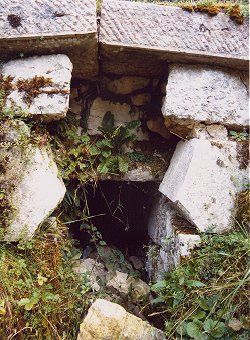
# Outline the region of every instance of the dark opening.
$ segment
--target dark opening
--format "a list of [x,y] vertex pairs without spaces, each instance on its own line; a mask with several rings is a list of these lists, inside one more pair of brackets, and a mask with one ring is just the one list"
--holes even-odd
[[[152,182],[100,181],[96,187],[89,186],[87,192],[87,199],[90,216],[95,216],[90,219],[101,234],[105,242],[109,245],[115,246],[129,255],[134,255],[138,253],[139,249],[142,249],[143,245],[148,243],[148,234],[147,230],[148,224],[148,220],[154,196],[158,189],[159,184]],[[79,240],[82,247],[86,246],[91,241],[88,233],[77,229],[72,230],[74,235]]]

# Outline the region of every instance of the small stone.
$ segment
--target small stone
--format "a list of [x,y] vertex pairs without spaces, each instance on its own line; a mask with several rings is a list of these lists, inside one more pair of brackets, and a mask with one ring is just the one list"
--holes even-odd
[[133,95],[131,98],[131,103],[132,101],[133,105],[138,106],[142,106],[148,104],[150,100],[150,95],[145,93],[141,94]]
[[130,277],[128,273],[123,273],[118,271],[114,272],[109,272],[107,276],[107,282],[106,284],[108,289],[116,289],[119,294],[120,295],[125,297],[130,294],[131,298],[133,302],[136,302],[141,299],[150,294],[150,289],[148,285],[140,279],[136,279],[132,277]]
[[118,79],[112,80],[108,80],[110,79],[106,78],[106,86],[107,90],[116,94],[118,94],[125,95],[130,94],[137,90],[145,88],[149,83],[149,79],[141,77],[124,76]]
[[157,117],[156,119],[152,120],[148,120],[147,122],[147,126],[149,130],[158,134],[164,138],[169,139],[171,135],[169,131],[164,124],[164,120],[163,117]]
[[227,129],[222,125],[214,124],[210,125],[198,124],[196,125],[195,125],[189,134],[189,137],[194,138],[202,139],[206,139],[225,140],[223,141],[227,140],[228,136]]
[[93,259],[89,258],[82,260],[76,260],[74,268],[73,268],[76,273],[81,274],[89,274],[89,278],[91,286],[93,290],[98,291],[103,287],[105,286],[106,280],[106,276],[107,272],[103,264]]
[[134,268],[138,270],[143,269],[144,265],[143,263],[138,257],[134,256],[130,256],[129,259],[132,263],[134,267]]

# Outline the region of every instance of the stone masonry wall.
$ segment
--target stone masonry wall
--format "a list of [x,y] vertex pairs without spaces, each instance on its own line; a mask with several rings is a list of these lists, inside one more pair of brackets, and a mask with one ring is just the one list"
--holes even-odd
[[[6,108],[13,109],[18,117],[20,108],[47,123],[71,115],[75,117],[77,134],[81,135],[86,130],[89,135],[96,135],[106,112],[110,111],[114,116],[116,125],[136,119],[141,121],[141,127],[136,130],[138,143],[132,150],[139,151],[146,148],[154,159],[155,163],[165,165],[157,175],[145,164],[133,168],[118,180],[149,181],[159,182],[160,195],[155,202],[148,228],[152,244],[158,252],[148,253],[148,270],[154,279],[180,261],[199,240],[199,234],[205,232],[224,232],[231,229],[234,221],[237,194],[244,186],[248,177],[248,159],[246,142],[233,139],[228,132],[232,129],[240,132],[248,128],[249,118],[248,95],[248,21],[239,26],[223,13],[211,18],[205,14],[189,13],[175,7],[110,0],[104,0],[101,14],[99,34],[97,30],[94,0],[73,1],[61,1],[59,9],[56,1],[39,3],[31,0],[22,3],[5,0],[0,5],[0,58],[4,60],[0,69],[0,89],[5,91]],[[0,123],[1,162],[12,152],[19,160],[20,180],[11,197],[18,208],[5,235],[5,240],[16,241],[24,234],[31,238],[36,229],[53,211],[64,197],[65,188],[53,159],[53,151],[39,147],[28,154],[33,162],[26,164],[26,156],[14,143],[20,138],[20,126],[8,126],[3,118]],[[3,185],[6,175],[13,179],[13,167],[18,167],[14,159],[13,165],[9,162],[5,173],[0,175],[1,190],[6,190]],[[27,86],[36,83],[36,92],[27,90]],[[22,126],[21,133],[29,134],[28,126]],[[163,153],[170,155],[168,162]],[[10,148],[6,151],[6,143],[10,143]],[[169,237],[173,245],[165,242]],[[127,152],[132,145],[126,145]]]

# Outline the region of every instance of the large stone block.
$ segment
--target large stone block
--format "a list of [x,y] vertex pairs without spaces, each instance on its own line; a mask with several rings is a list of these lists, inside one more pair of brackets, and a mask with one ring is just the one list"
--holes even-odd
[[87,78],[96,75],[98,71],[97,52],[97,36],[96,13],[96,7],[95,0],[45,0],[41,1],[35,0],[28,0],[24,1],[14,0],[1,0],[0,5],[0,59],[11,58],[15,58],[21,55],[26,56],[37,54],[52,54],[63,53],[68,55],[73,63],[74,67],[74,77],[81,78]]
[[138,340],[142,339],[153,340],[161,340],[166,339],[164,332],[151,326],[146,322],[127,312],[124,308],[117,304],[101,299],[97,299],[92,305],[89,310],[88,313],[80,327],[80,332],[76,340],[105,340],[109,339],[132,340]]
[[186,142],[181,141],[178,143],[170,165],[160,186],[159,190],[170,199],[188,220],[202,232],[210,231],[213,232],[221,232],[229,230],[233,226],[235,211],[235,199],[236,193],[242,189],[244,180],[247,180],[247,173],[245,167],[245,161],[241,152],[241,143],[237,143],[232,141],[213,141],[197,139],[193,139]]
[[[9,212],[8,219],[4,236],[4,241],[17,241],[24,238],[27,239],[32,237],[37,228],[53,211],[62,200],[66,190],[62,181],[58,176],[58,171],[51,154],[46,147],[39,148],[31,145],[26,146],[24,150],[21,146],[14,146],[7,148],[1,145],[0,154],[1,166],[5,168],[0,177],[0,188],[2,193],[5,193],[9,208]],[[17,134],[8,135],[9,144],[17,142]],[[23,125],[14,127],[19,129],[23,135],[24,132]]]
[[215,68],[199,65],[174,64],[170,66],[170,71],[168,81],[166,88],[166,96],[164,101],[162,110],[167,128],[179,134],[183,135],[195,125],[200,122],[207,124],[220,124],[232,128],[240,128],[247,127],[249,123],[249,116],[248,77],[247,73],[227,69]]
[[167,62],[173,62],[202,63],[244,69],[248,69],[248,20],[246,19],[243,25],[239,25],[231,20],[228,15],[222,14],[211,16],[204,14],[187,12],[178,7],[126,1],[104,0],[102,8],[100,34],[100,48],[102,68],[106,72],[121,74],[135,74],[145,76],[163,76]]
[[71,79],[72,63],[66,55],[39,56],[15,60],[5,63],[0,69],[0,73],[3,76],[3,81],[7,81],[5,79],[11,80],[8,89],[8,93],[5,93],[6,108],[19,108],[26,113],[33,115],[41,115],[48,121],[65,117],[68,110],[69,105],[70,83]]

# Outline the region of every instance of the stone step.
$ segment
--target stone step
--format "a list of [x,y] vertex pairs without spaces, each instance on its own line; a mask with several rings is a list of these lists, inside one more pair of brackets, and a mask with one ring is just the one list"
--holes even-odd
[[167,62],[200,63],[243,69],[248,69],[248,22],[247,18],[242,25],[237,24],[226,15],[221,13],[215,16],[192,12],[188,12],[178,7],[157,5],[126,1],[104,0],[102,8],[100,32],[100,52],[102,68],[104,72],[120,74],[135,74],[145,76],[162,76],[166,70]]
[[96,0],[45,0],[41,1],[33,0],[18,1],[8,0],[1,0],[0,5],[0,59],[13,58],[23,56],[64,53],[68,55],[74,65],[73,76],[80,78],[88,78],[98,74],[97,49]]

